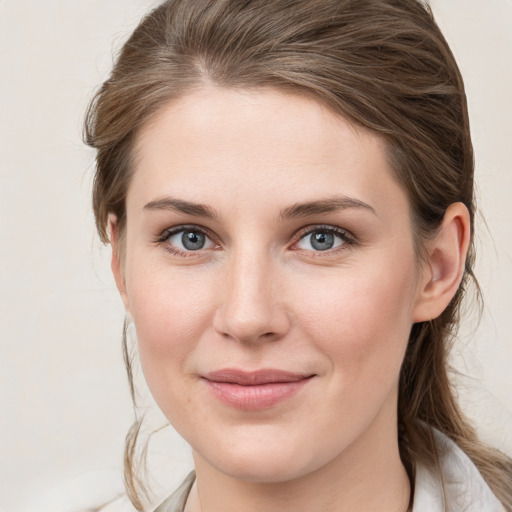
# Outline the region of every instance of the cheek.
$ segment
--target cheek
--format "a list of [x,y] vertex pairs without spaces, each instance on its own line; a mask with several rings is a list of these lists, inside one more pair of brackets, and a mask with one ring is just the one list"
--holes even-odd
[[301,310],[297,316],[303,318],[302,329],[307,331],[306,337],[316,340],[317,348],[329,357],[332,367],[337,369],[340,378],[363,381],[361,377],[365,372],[372,373],[371,383],[380,378],[387,381],[398,374],[407,343],[412,323],[412,316],[415,293],[416,270],[411,257],[411,262],[403,264],[397,268],[392,264],[340,271],[314,287],[308,286],[308,293],[296,302],[301,305]]
[[130,313],[135,324],[141,364],[147,382],[157,402],[159,396],[172,391],[167,385],[179,386],[179,379],[188,372],[187,363],[197,344],[212,322],[214,298],[212,294],[212,287],[205,287],[203,279],[194,279],[181,272],[172,272],[170,268],[153,266],[147,269],[134,265],[137,270],[129,273],[127,281]]

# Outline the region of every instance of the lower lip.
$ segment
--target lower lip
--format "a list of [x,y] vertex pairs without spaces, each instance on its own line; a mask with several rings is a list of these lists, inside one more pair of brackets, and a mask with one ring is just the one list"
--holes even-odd
[[205,380],[210,390],[218,399],[226,404],[239,409],[250,410],[257,410],[269,408],[295,395],[310,381],[312,377],[308,377],[298,381],[269,383],[258,385],[242,385],[230,383]]

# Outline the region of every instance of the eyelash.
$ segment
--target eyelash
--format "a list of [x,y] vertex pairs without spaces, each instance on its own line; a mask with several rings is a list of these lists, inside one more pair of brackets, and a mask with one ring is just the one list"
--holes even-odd
[[[314,251],[297,248],[292,250],[306,252],[315,257],[320,257],[345,250],[351,246],[356,245],[356,239],[346,230],[330,225],[315,225],[303,228],[293,236],[293,241],[291,246],[295,245],[302,240],[316,232],[321,232],[331,234],[341,239],[343,242],[340,246],[322,251]],[[164,245],[164,249],[171,254],[182,257],[194,257],[201,253],[202,249],[195,250],[183,251],[172,245],[167,243],[171,237],[181,232],[191,231],[203,234],[212,241],[216,238],[210,231],[203,227],[195,225],[181,225],[166,230],[160,235],[156,241],[156,245]]]
[[297,251],[304,251],[309,253],[313,257],[321,257],[338,253],[339,251],[343,251],[356,244],[356,240],[352,234],[345,230],[331,225],[315,225],[306,227],[299,231],[292,245],[295,245],[302,240],[316,232],[328,233],[340,238],[343,242],[340,246],[322,251],[312,251],[300,249],[294,249]]
[[181,232],[190,231],[205,235],[208,239],[213,241],[215,237],[210,231],[203,227],[195,225],[182,225],[166,230],[157,238],[156,242],[157,245],[163,245],[165,250],[169,253],[181,257],[194,257],[201,253],[201,249],[194,251],[183,251],[172,245],[167,243],[171,237]]

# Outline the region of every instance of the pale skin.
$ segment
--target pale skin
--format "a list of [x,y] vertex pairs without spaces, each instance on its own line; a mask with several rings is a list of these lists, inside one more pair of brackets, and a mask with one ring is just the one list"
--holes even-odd
[[[468,210],[459,202],[449,207],[437,236],[426,244],[426,261],[418,262],[407,195],[395,179],[386,159],[384,142],[377,136],[350,124],[312,99],[271,90],[235,91],[207,86],[164,107],[141,131],[135,144],[135,171],[128,190],[126,237],[120,247],[115,216],[110,218],[114,276],[128,313],[135,323],[142,367],[152,394],[165,415],[192,447],[197,478],[187,504],[187,512],[289,512],[407,511],[411,485],[398,455],[396,411],[399,373],[412,323],[434,318],[442,312],[456,292],[462,276],[470,231]],[[307,382],[297,393],[276,404],[253,411],[225,404],[212,394],[204,375],[222,368],[236,368],[247,372],[270,368],[307,375]]]

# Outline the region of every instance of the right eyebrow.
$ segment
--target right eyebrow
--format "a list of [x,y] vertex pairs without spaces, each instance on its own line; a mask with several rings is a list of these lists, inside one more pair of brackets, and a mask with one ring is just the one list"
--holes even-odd
[[166,196],[151,201],[144,206],[144,210],[163,210],[174,211],[199,217],[203,217],[211,219],[218,219],[220,216],[210,207],[204,204],[191,202]]

